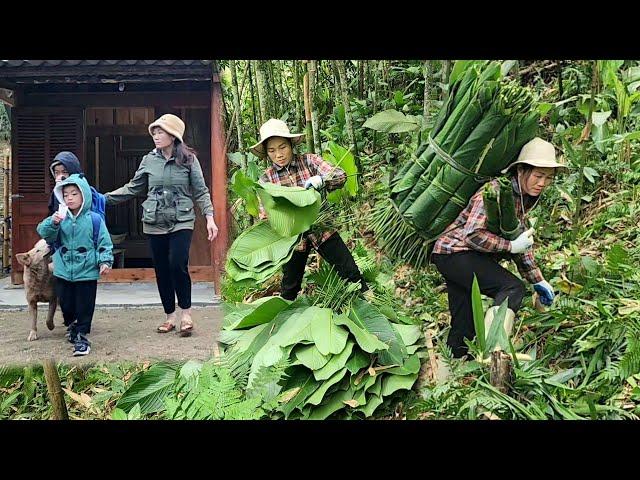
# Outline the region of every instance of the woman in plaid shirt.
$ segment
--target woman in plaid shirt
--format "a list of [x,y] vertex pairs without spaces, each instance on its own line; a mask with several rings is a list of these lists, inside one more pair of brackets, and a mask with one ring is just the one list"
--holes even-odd
[[[514,260],[521,275],[533,285],[544,305],[551,305],[554,298],[553,288],[544,278],[534,259],[533,250],[533,229],[524,231],[515,240],[510,241],[487,230],[487,222],[481,188],[470,200],[467,206],[435,243],[431,259],[446,281],[451,317],[451,328],[447,341],[455,359],[465,356],[468,349],[463,339],[475,338],[471,300],[471,290],[474,273],[477,278],[481,293],[494,299],[494,307],[490,308],[485,317],[485,334],[487,334],[494,316],[500,304],[508,297],[508,308],[504,323],[507,334],[511,334],[516,313],[520,307],[525,291],[524,283],[510,272],[499,265],[498,261],[505,258]],[[524,230],[526,213],[534,207],[544,189],[552,183],[557,168],[565,166],[556,161],[555,149],[552,144],[536,137],[523,147],[517,160],[501,173],[511,173],[517,214],[520,221],[520,229]],[[499,182],[494,181],[496,188]]]
[[[286,186],[296,186],[320,190],[324,187],[329,191],[342,187],[346,181],[346,173],[341,169],[330,165],[319,156],[314,154],[294,155],[293,145],[298,143],[304,138],[304,134],[291,134],[288,127],[282,120],[270,119],[260,127],[260,141],[251,147],[251,151],[261,157],[268,156],[272,164],[259,179],[264,183],[268,182]],[[365,292],[368,288],[347,246],[336,231],[324,231],[319,234],[306,232],[290,259],[283,267],[283,276],[281,284],[281,296],[288,300],[294,300],[300,290],[308,256],[312,247],[333,266],[340,277],[362,285],[361,290]],[[266,218],[266,213],[260,205],[260,218]]]

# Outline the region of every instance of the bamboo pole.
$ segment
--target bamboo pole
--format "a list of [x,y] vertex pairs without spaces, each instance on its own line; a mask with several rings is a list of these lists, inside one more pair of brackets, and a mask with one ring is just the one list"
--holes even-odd
[[304,73],[303,84],[303,89],[305,116],[305,125],[307,148],[310,153],[315,153],[312,129],[312,123],[311,104],[309,82],[309,73],[308,71]]
[[317,68],[317,62],[314,60],[310,60],[308,64],[309,82],[308,80],[309,100],[309,106],[311,113],[311,121],[313,136],[313,141],[315,146],[314,151],[321,153],[321,146],[319,134],[319,129],[317,111],[315,107],[316,74]]
[[[238,151],[243,153],[244,149],[241,114],[241,101],[237,77],[235,61],[231,60],[230,62],[230,66],[232,82],[232,87],[234,110],[234,115],[237,135],[238,143]],[[243,171],[246,171],[246,161],[244,158],[242,167]]]
[[69,418],[59,376],[57,370],[55,362],[53,359],[46,359],[43,363],[44,372],[48,393],[53,410],[52,417],[53,420],[68,420]]

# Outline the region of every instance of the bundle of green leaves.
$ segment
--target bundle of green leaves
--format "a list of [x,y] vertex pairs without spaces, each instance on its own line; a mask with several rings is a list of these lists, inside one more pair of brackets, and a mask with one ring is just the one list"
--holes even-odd
[[226,272],[232,280],[237,282],[250,279],[258,283],[262,283],[278,271],[280,267],[290,259],[302,233],[308,230],[317,218],[320,208],[321,201],[319,193],[312,189],[308,190],[300,187],[289,187],[268,183],[262,184],[252,181],[239,170],[234,176],[233,183],[237,192],[245,199],[248,210],[258,215],[258,196],[267,214],[267,220],[259,222],[241,234],[233,243],[229,249],[226,266]]
[[249,389],[261,370],[286,360],[291,365],[286,371],[287,378],[278,383],[281,403],[277,410],[287,418],[322,419],[332,416],[369,418],[384,400],[399,390],[411,389],[417,379],[420,366],[420,328],[415,325],[401,325],[390,322],[378,309],[361,298],[356,298],[348,309],[342,313],[310,304],[307,298],[302,297],[291,303],[278,297],[266,297],[249,304],[243,304],[225,316],[225,323],[219,339],[226,346],[225,355],[246,355],[251,365],[248,381]]

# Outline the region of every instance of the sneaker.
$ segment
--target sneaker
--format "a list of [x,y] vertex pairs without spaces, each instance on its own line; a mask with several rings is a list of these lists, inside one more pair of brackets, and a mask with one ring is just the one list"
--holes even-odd
[[77,332],[76,327],[77,329],[77,325],[75,322],[68,326],[67,327],[67,331],[65,334],[65,336],[69,342],[69,343],[74,344],[75,344],[75,340],[77,336]]
[[90,353],[90,342],[87,337],[79,333],[76,337],[74,344],[74,349],[73,356],[82,356],[86,355]]

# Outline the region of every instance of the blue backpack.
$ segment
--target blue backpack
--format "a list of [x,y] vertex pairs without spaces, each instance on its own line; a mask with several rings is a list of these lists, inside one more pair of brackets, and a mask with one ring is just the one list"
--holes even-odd
[[[90,212],[92,219],[94,248],[97,250],[98,240],[99,237],[101,220],[105,220],[105,212],[106,200],[104,195],[100,193],[92,186],[90,186],[92,197],[92,203]],[[55,242],[50,246],[53,254],[61,245],[59,238],[59,232]]]

